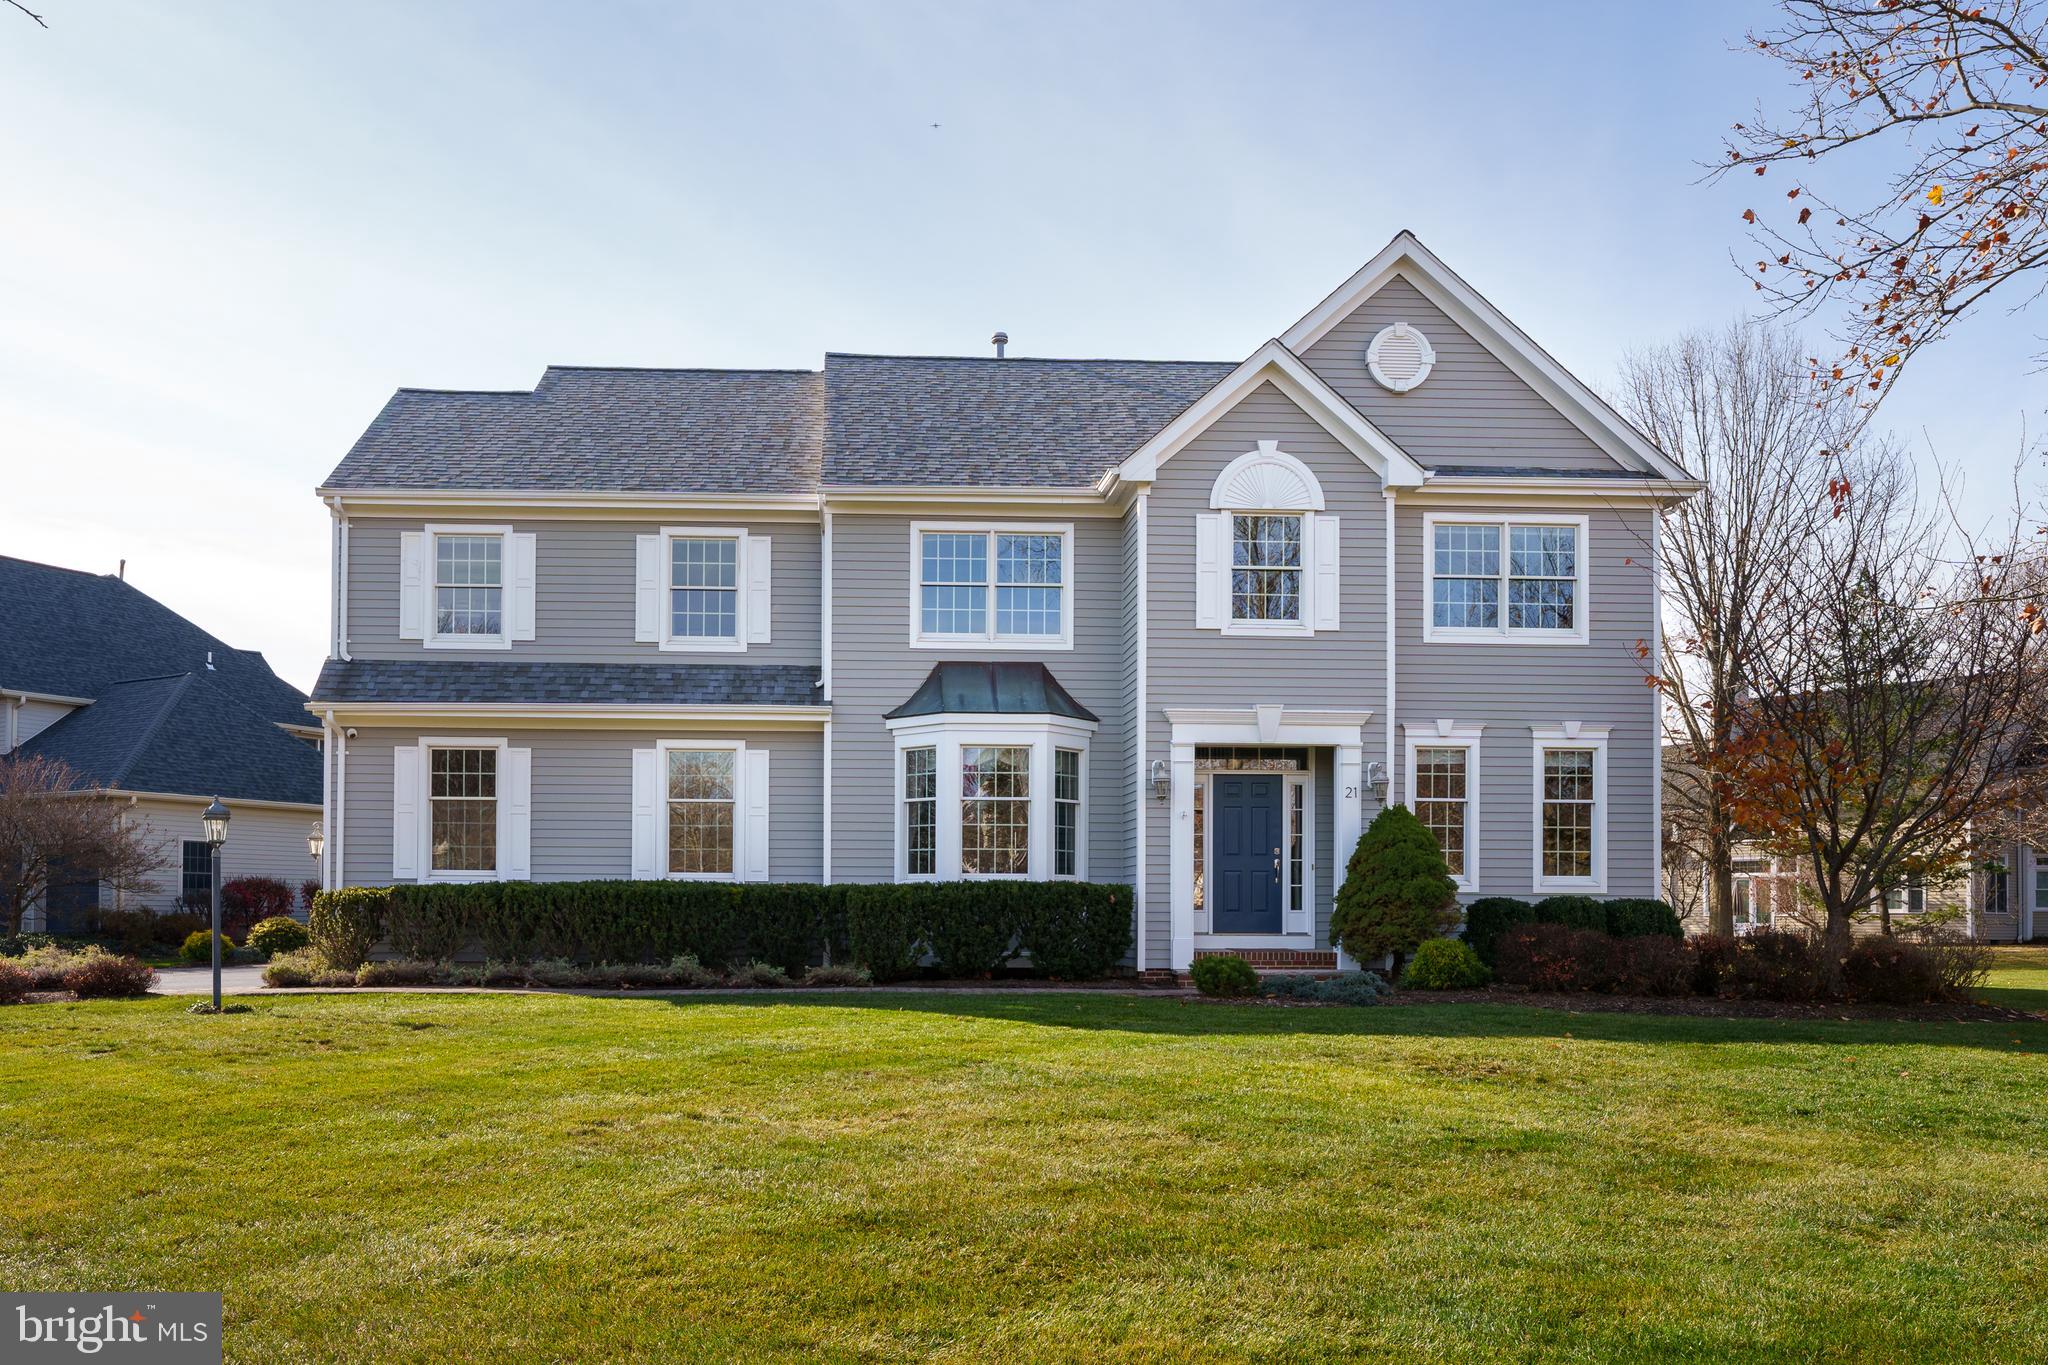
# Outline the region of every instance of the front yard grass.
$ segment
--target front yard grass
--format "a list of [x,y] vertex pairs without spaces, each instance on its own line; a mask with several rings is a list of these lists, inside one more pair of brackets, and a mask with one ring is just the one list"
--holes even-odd
[[2048,1012],[2048,945],[2032,944],[2002,946],[1992,949],[1992,968],[1984,988],[1974,993],[1975,997],[2011,1008],[2033,1012]]
[[1135,1359],[1372,1357],[1448,1361],[2038,1361],[2048,1329],[2048,1025],[1753,1020],[1574,1014],[1502,1004],[1308,1009],[1090,995],[621,999],[390,995],[261,998],[249,1014],[195,1018],[181,1001],[24,1006],[0,1011],[0,1284],[23,1289],[226,1289],[229,1360]]

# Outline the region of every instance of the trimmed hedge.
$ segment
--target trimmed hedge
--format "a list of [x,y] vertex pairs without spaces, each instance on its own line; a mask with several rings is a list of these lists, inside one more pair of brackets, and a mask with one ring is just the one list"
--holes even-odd
[[1509,897],[1484,897],[1467,906],[1465,939],[1485,963],[1494,966],[1501,936],[1514,927],[1533,924],[1554,924],[1577,930],[1600,932],[1619,938],[1657,935],[1674,939],[1684,938],[1677,911],[1663,900],[1643,898],[1598,899],[1582,895],[1555,895],[1535,902]]
[[316,897],[311,926],[314,945],[337,967],[359,966],[378,941],[408,960],[445,960],[473,945],[494,961],[663,962],[686,955],[720,970],[754,962],[773,965],[794,978],[815,962],[851,958],[880,981],[909,975],[929,956],[946,976],[986,976],[1023,950],[1045,975],[1071,980],[1104,975],[1130,950],[1132,896],[1128,887],[1095,883],[994,881],[873,885],[606,880],[578,882],[502,882],[412,885],[322,893]]

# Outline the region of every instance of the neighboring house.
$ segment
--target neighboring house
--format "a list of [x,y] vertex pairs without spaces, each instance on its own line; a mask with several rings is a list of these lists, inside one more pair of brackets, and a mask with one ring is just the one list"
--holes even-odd
[[1278,962],[1328,963],[1331,897],[1359,831],[1385,800],[1410,802],[1446,843],[1463,893],[1653,895],[1659,887],[1657,714],[1637,650],[1655,647],[1657,509],[1698,485],[1405,232],[1314,309],[1240,363],[1002,358],[974,358],[828,354],[821,372],[549,368],[532,392],[397,391],[319,491],[333,513],[333,642],[310,708],[329,732],[327,880],[331,884],[606,877],[874,881],[975,877],[1078,878],[1135,885],[1135,963],[1162,972],[1224,947]]
[[123,891],[101,885],[83,868],[78,881],[54,890],[26,927],[65,932],[82,928],[94,909],[170,911],[182,900],[205,900],[211,893],[211,859],[201,836],[200,813],[216,794],[229,804],[232,819],[223,855],[223,878],[265,875],[296,888],[316,872],[306,838],[321,813],[320,730],[305,713],[306,696],[277,677],[259,654],[230,647],[120,579],[0,556],[0,754],[40,755],[65,762],[86,785],[102,789],[164,845],[167,866],[147,889]]

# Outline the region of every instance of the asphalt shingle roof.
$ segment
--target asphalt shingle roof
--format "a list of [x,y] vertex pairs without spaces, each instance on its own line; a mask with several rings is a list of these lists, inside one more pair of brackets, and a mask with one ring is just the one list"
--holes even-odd
[[315,748],[251,711],[207,675],[195,672],[117,682],[103,688],[92,704],[73,711],[22,745],[22,754],[63,761],[87,784],[133,791],[321,804],[320,758]]
[[821,371],[674,370],[549,367],[532,393],[399,389],[324,484],[333,489],[438,489],[611,492],[808,493],[827,487],[947,484],[968,487],[1087,487],[1235,368],[1218,362],[833,355]]
[[93,699],[113,682],[187,672],[205,672],[209,651],[214,665],[208,679],[253,712],[269,720],[299,725],[311,723],[303,708],[305,696],[275,675],[260,653],[233,648],[120,579],[0,556],[0,688]]
[[823,481],[829,487],[936,485],[975,487],[1088,487],[1233,370],[1234,363],[883,356],[828,354]]
[[532,393],[398,389],[325,483],[331,488],[747,493],[808,493],[817,487],[823,424],[824,377],[813,371],[680,370],[550,367]]
[[315,702],[640,704],[645,705],[819,705],[819,669],[802,665],[747,665],[726,663],[624,664],[477,661],[473,660],[371,660],[327,661],[313,689]]

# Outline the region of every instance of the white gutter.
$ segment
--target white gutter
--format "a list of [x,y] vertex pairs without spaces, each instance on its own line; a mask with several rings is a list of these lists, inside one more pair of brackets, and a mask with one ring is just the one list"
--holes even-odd
[[824,790],[824,800],[822,816],[822,839],[821,880],[828,885],[832,880],[833,823],[832,818],[832,725],[829,719],[823,724],[822,743],[822,768],[821,779]]
[[831,707],[812,705],[758,706],[662,706],[623,704],[577,704],[537,705],[528,702],[502,703],[327,702],[327,715],[363,719],[366,723],[389,724],[396,716],[454,720],[473,719],[552,721],[575,720],[620,723],[644,722],[791,723],[806,725],[818,724],[831,719]]

